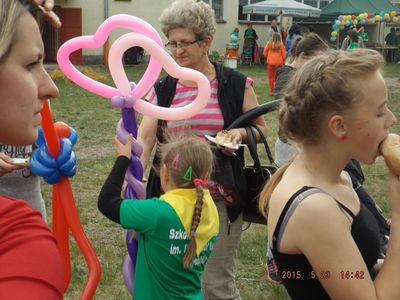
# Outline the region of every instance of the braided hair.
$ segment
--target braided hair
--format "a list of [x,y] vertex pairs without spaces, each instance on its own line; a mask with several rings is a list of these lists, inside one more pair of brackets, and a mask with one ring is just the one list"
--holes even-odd
[[[204,141],[197,137],[188,135],[182,136],[182,133],[178,136],[170,134],[164,133],[166,142],[158,145],[158,154],[161,159],[161,165],[165,165],[169,171],[172,180],[176,187],[181,188],[196,188],[196,202],[194,208],[189,237],[190,237],[189,243],[186,248],[183,260],[183,264],[184,268],[189,268],[196,254],[196,238],[195,240],[196,231],[200,223],[203,204],[204,194],[205,182],[209,177],[212,171],[213,161],[213,155],[209,145]],[[191,176],[187,179],[186,172],[191,169]]]
[[[341,114],[352,109],[361,99],[360,86],[360,80],[379,70],[383,64],[383,58],[381,54],[374,50],[363,48],[350,52],[331,50],[306,62],[295,74],[290,81],[279,112],[279,123],[285,136],[298,144],[315,144],[319,142],[322,134],[322,124],[329,115],[336,114]],[[265,217],[268,213],[268,203],[273,191],[280,181],[289,164],[279,169],[270,179],[262,191],[259,198],[259,210]]]

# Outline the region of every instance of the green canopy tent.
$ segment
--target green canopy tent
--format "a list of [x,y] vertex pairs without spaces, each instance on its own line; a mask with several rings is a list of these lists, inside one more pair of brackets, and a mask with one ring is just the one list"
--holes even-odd
[[389,0],[334,0],[322,9],[321,14],[323,17],[331,16],[334,18],[340,15],[358,14],[366,12],[376,13],[380,13],[382,11],[388,13],[392,11],[397,10],[396,9]]
[[357,15],[361,13],[369,12],[374,13],[379,13],[383,11],[386,13],[396,10],[396,7],[388,0],[335,0],[330,3],[321,9],[321,13],[320,17],[316,18],[302,19],[304,18],[296,18],[296,21],[329,22],[333,21],[340,15],[350,15],[354,14]]
[[[389,13],[392,11],[396,11],[396,7],[388,0],[334,0],[326,6],[322,8],[321,12],[321,16],[318,18],[308,19],[307,21],[310,22],[310,21],[320,23],[333,22],[338,16],[343,15],[356,15],[368,12],[376,14],[382,12]],[[382,43],[384,31],[381,24],[379,24],[379,36]],[[296,21],[306,21],[305,19],[296,19]]]

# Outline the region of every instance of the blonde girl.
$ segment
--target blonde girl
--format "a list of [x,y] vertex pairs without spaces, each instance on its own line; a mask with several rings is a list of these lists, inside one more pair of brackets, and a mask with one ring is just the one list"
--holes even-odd
[[278,33],[274,33],[270,39],[264,47],[263,54],[266,60],[267,64],[267,72],[268,76],[269,86],[270,95],[273,95],[275,83],[275,78],[277,70],[283,65],[286,57],[285,47],[282,41],[281,35]]
[[353,300],[400,299],[400,290],[395,280],[400,264],[400,177],[389,171],[388,178],[389,205],[392,217],[389,245],[383,265],[377,265],[380,247],[378,224],[371,212],[360,201],[347,174],[342,171],[352,158],[366,164],[372,164],[380,154],[379,146],[388,135],[390,127],[396,122],[396,118],[388,108],[388,96],[385,82],[380,71],[384,61],[381,54],[371,49],[357,49],[351,52],[339,51],[329,51],[306,62],[296,73],[290,82],[279,115],[279,122],[286,137],[299,145],[300,149],[293,161],[280,169],[271,179],[260,195],[260,209],[268,219],[268,241],[281,272],[283,282],[292,299],[330,299]]
[[202,299],[201,282],[202,273],[216,241],[219,228],[218,212],[207,187],[207,182],[212,170],[213,156],[208,144],[196,137],[190,137],[167,139],[167,143],[160,145],[158,149],[161,160],[160,169],[161,186],[165,193],[158,198],[134,201],[120,198],[125,173],[129,165],[131,151],[132,137],[130,136],[125,146],[115,139],[118,158],[99,195],[98,208],[109,219],[120,224],[127,229],[133,229],[139,233],[138,241],[139,245],[135,272],[134,293],[134,299]]

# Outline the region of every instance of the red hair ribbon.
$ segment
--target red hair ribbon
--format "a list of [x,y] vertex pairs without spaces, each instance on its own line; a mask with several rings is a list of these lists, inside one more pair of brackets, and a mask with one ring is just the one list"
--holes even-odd
[[193,180],[193,182],[195,186],[196,187],[200,185],[204,188],[207,188],[208,184],[207,180],[197,178]]

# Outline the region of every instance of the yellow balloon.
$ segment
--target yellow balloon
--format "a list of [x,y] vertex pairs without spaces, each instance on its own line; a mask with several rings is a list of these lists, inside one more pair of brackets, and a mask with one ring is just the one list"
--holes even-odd
[[399,18],[396,16],[393,17],[393,22],[396,23],[399,21]]
[[337,36],[338,32],[336,31],[332,31],[331,34],[331,36]]

